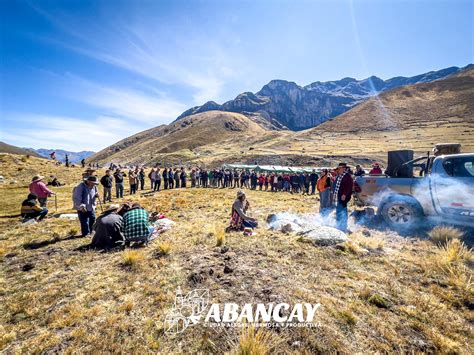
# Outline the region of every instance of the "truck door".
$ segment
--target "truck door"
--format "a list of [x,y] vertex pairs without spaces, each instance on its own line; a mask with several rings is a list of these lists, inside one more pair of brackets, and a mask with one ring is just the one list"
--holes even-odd
[[453,219],[454,223],[458,222],[470,224],[474,222],[474,154],[467,156],[463,156],[449,157],[443,160],[442,165],[438,166],[432,173],[431,180],[432,184],[431,189],[432,196],[436,211],[444,217]]

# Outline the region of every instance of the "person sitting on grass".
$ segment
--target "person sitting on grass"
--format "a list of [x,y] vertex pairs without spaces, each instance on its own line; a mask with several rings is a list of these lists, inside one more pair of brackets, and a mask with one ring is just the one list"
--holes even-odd
[[51,178],[52,180],[48,182],[47,186],[59,187],[65,185],[65,184],[60,182],[57,178],[56,176],[51,175]]
[[21,209],[21,217],[23,218],[23,222],[33,219],[40,221],[49,213],[46,207],[41,208],[38,204],[38,198],[36,194],[31,193],[27,195],[27,199],[22,202]]
[[259,225],[256,219],[246,214],[247,210],[249,209],[250,205],[247,199],[244,191],[240,190],[237,193],[237,197],[232,206],[231,219],[230,224],[227,230],[243,230],[246,228],[255,228]]
[[149,216],[146,210],[142,208],[139,203],[134,203],[131,208],[124,214],[123,219],[123,228],[126,245],[130,245],[130,243],[147,244],[151,239],[154,229],[149,222]]
[[91,242],[90,247],[96,249],[103,249],[108,250],[124,244],[123,225],[123,217],[117,212],[121,207],[117,204],[110,204],[105,210],[97,219],[94,224],[93,229],[95,232]]

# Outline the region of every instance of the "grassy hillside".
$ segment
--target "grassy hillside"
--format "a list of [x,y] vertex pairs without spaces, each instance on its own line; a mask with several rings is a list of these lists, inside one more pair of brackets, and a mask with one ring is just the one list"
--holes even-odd
[[442,80],[399,88],[386,92],[315,128],[299,132],[275,130],[257,120],[235,113],[212,111],[191,116],[167,126],[161,126],[126,139],[98,153],[92,160],[102,162],[162,164],[172,163],[183,164],[187,163],[214,166],[227,162],[238,162],[268,164],[312,165],[327,166],[343,160],[353,163],[367,164],[374,160],[385,160],[387,150],[412,149],[417,153],[424,153],[440,142],[460,142],[465,152],[474,152],[474,69],[469,69]]
[[98,161],[102,163],[113,162],[138,163],[143,164],[159,163],[164,164],[169,162],[182,163],[189,161],[199,161],[207,155],[207,151],[217,153],[227,150],[227,154],[234,154],[240,152],[234,150],[244,141],[248,143],[259,140],[272,135],[273,131],[257,123],[253,120],[241,114],[217,111],[212,111],[194,115],[173,123],[167,126],[162,126],[140,133],[101,151],[88,160],[93,161]]
[[402,87],[386,92],[359,105],[334,119],[317,127],[312,131],[323,132],[341,132],[354,133],[378,131],[405,130],[414,129],[421,130],[425,128],[474,128],[474,67],[439,81]]
[[[356,228],[349,241],[336,247],[316,247],[303,241],[296,235],[267,230],[265,220],[267,214],[282,211],[300,213],[315,212],[319,203],[316,197],[254,191],[248,192],[253,214],[261,223],[256,236],[246,237],[239,233],[222,234],[228,220],[235,189],[188,189],[161,192],[149,197],[133,198],[151,211],[161,211],[176,222],[175,226],[146,248],[107,253],[79,250],[90,241],[77,237],[79,222],[51,218],[35,225],[21,226],[17,218],[0,218],[0,255],[2,274],[0,281],[0,352],[108,352],[139,353],[155,352],[250,353],[249,348],[265,352],[309,353],[328,352],[358,353],[379,352],[474,352],[472,332],[473,254],[457,240],[441,246],[415,236],[402,238],[394,232],[364,227]],[[173,337],[164,334],[163,319],[173,302],[177,286],[186,292],[196,288],[209,288],[212,302],[290,302],[322,303],[317,315],[318,328],[271,329],[254,331],[246,328],[210,329],[196,325]],[[72,183],[80,180],[81,170],[55,167],[38,159],[29,159],[23,170],[14,169],[20,157],[3,155],[2,166],[9,167],[9,178],[27,182],[31,171],[60,176],[68,185],[58,189],[59,212],[70,212]],[[14,213],[27,192],[25,185],[0,185],[2,215]]]
[[22,155],[27,155],[37,157],[41,157],[40,155],[33,151],[28,150],[2,142],[0,142],[0,153],[6,153]]

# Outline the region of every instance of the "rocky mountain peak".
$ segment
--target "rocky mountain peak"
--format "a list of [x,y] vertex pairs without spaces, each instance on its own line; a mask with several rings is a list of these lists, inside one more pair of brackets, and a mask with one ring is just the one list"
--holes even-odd
[[345,112],[376,94],[402,86],[433,81],[441,79],[472,66],[468,64],[465,68],[451,67],[418,75],[413,77],[396,77],[386,80],[373,76],[360,80],[349,77],[334,81],[321,82],[317,81],[303,87],[294,82],[283,80],[272,80],[256,93],[246,92],[238,95],[235,99],[228,101],[221,105],[211,101],[201,106],[194,107],[184,112],[178,119],[194,114],[214,110],[220,110],[240,113],[245,112],[260,112],[274,122],[276,121],[292,130],[300,130],[314,127],[336,116]]

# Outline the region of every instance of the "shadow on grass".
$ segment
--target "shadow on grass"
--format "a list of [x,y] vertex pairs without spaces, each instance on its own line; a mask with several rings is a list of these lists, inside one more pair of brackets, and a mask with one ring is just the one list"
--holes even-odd
[[0,218],[1,219],[18,218],[21,217],[21,214],[15,214],[13,215],[1,215]]
[[41,242],[34,241],[26,243],[23,246],[24,249],[31,250],[37,249],[51,245],[59,242],[83,238],[82,236],[78,235],[74,235],[64,238],[56,238],[49,240],[39,241]]
[[87,244],[74,249],[74,251],[82,252],[89,251],[96,251],[100,253],[106,253],[119,252],[124,250],[125,248],[126,247],[121,245],[111,248],[101,248],[95,247],[90,244]]

